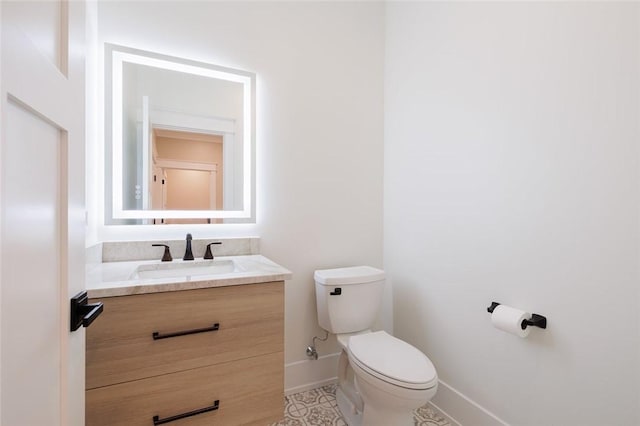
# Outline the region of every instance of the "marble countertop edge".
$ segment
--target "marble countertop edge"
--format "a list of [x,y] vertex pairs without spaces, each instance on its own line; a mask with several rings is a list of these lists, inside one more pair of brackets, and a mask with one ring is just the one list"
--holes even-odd
[[105,287],[94,289],[86,289],[90,299],[113,297],[144,294],[166,292],[191,290],[209,288],[263,283],[288,280],[291,275],[281,275],[262,276],[252,277],[244,277],[221,279],[190,281],[167,283],[146,284]]
[[90,299],[101,298],[187,290],[264,283],[291,279],[292,273],[283,267],[260,255],[217,257],[215,259],[235,259],[239,262],[251,262],[255,269],[214,275],[201,275],[178,277],[134,279],[129,278],[130,274],[140,265],[147,265],[159,262],[139,261],[105,263],[87,268],[87,292]]

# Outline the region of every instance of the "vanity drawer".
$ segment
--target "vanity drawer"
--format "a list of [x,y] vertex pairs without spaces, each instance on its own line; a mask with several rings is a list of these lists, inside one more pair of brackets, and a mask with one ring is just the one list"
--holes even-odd
[[168,424],[177,426],[220,425],[264,425],[281,420],[284,408],[283,384],[284,378],[284,363],[283,352],[270,354],[126,383],[90,390],[86,394],[86,426],[153,426],[153,417],[158,415],[160,420],[173,416],[213,405],[215,400],[219,400],[219,406],[217,410],[178,420]]
[[[87,331],[86,367],[86,385],[89,389],[246,358],[283,351],[284,311],[284,282],[267,283],[95,299],[104,303],[104,313]],[[153,340],[153,333],[158,331],[162,335],[212,327],[216,323],[220,325],[218,330]]]

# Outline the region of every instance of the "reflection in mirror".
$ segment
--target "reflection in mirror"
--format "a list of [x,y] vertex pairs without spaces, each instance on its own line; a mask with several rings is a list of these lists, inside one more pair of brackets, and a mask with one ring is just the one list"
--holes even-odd
[[[144,192],[142,208],[154,210],[217,210],[232,203],[228,198],[223,203],[223,193],[233,194],[233,190],[223,191],[223,183],[233,178],[224,179],[223,152],[223,136],[212,134],[172,130],[151,127],[151,173],[149,190]],[[163,223],[185,223],[185,219],[165,219]],[[207,223],[207,219],[187,219],[188,223]]]
[[111,132],[112,163],[109,193],[113,194],[110,200],[113,223],[120,219],[129,219],[129,223],[161,224],[176,223],[215,223],[253,219],[255,210],[253,189],[254,169],[253,145],[254,121],[255,74],[113,45],[107,45],[107,62],[112,103],[106,118]]

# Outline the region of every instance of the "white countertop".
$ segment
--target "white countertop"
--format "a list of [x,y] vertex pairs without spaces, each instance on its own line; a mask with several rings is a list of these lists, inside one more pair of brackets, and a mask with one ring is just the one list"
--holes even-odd
[[[214,259],[220,261],[231,260],[238,266],[238,270],[233,272],[204,275],[199,275],[165,278],[135,278],[135,270],[142,265],[161,265],[164,263],[158,260],[148,261],[111,262],[87,265],[86,278],[86,285],[89,298],[100,298],[140,294],[197,289],[278,281],[290,279],[292,275],[290,271],[261,255],[243,255],[241,256],[219,256]],[[188,263],[192,264],[199,261],[193,261],[173,260],[173,264]]]

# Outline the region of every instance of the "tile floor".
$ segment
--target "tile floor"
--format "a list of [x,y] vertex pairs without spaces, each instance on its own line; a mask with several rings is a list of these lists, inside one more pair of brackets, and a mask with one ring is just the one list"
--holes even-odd
[[[330,385],[290,395],[285,397],[285,418],[272,426],[346,426],[346,423],[340,414],[335,397],[335,385]],[[415,426],[452,426],[441,414],[429,407],[425,406],[416,410],[414,414]]]

